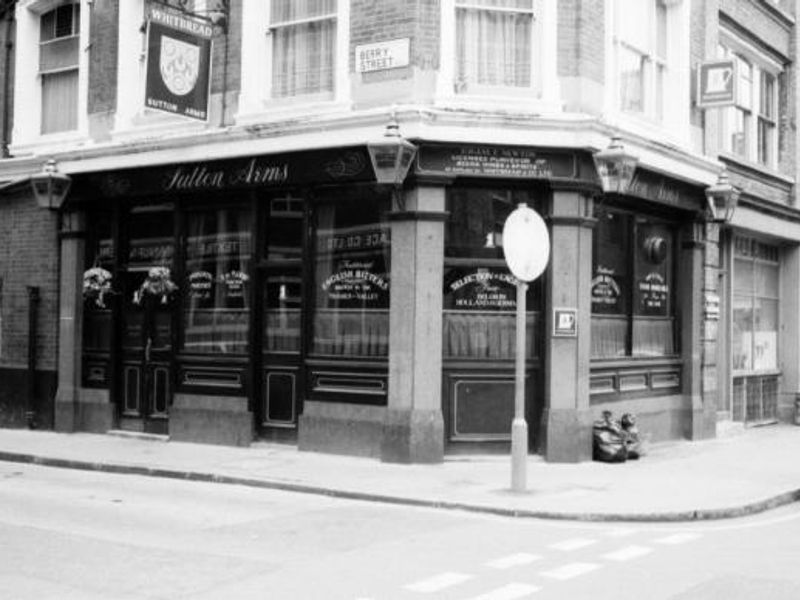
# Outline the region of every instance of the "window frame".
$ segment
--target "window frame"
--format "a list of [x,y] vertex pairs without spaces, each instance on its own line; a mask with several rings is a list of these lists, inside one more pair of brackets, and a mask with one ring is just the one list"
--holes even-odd
[[[722,30],[717,48],[718,58],[735,58],[737,67],[737,85],[742,76],[738,73],[741,62],[750,66],[750,75],[749,84],[751,95],[745,104],[738,90],[735,106],[722,108],[719,112],[718,143],[720,154],[738,161],[745,161],[772,170],[778,170],[781,158],[780,147],[781,92],[782,76],[786,68],[751,45]],[[730,141],[738,117],[744,122],[744,143],[741,153]],[[763,103],[764,89],[763,80],[766,76],[772,78],[772,89],[771,106],[765,107]],[[767,131],[768,143],[765,147],[762,131]]]
[[[637,48],[636,44],[630,44],[621,38],[620,23],[621,8],[618,0],[605,0],[605,23],[606,41],[605,45],[604,112],[606,116],[632,132],[645,137],[657,136],[679,146],[691,147],[691,121],[690,116],[691,104],[687,101],[691,87],[691,60],[689,44],[675,43],[675,40],[688,39],[691,25],[691,9],[689,0],[659,0],[664,5],[667,32],[664,36],[665,45],[663,57],[659,56],[656,31],[657,20],[653,19],[652,49],[647,49],[648,53],[656,57],[658,64],[663,64],[664,71],[662,87],[667,94],[650,94],[650,98],[645,97],[645,114],[621,110],[620,48]],[[656,78],[651,76],[644,86],[656,90]],[[657,119],[652,116],[660,111],[662,116]],[[651,14],[655,15],[657,11],[653,10]],[[656,0],[652,0],[654,8]]]
[[[436,86],[436,103],[451,106],[475,107],[494,111],[499,106],[513,107],[518,110],[533,112],[558,112],[562,110],[560,99],[560,82],[557,71],[558,59],[557,37],[558,19],[558,8],[555,2],[548,0],[532,0],[532,14],[530,72],[530,85],[524,87],[474,84],[463,90],[458,90],[457,13],[459,0],[440,0],[441,33],[440,38],[440,63]],[[510,9],[487,6],[480,9],[506,12]],[[480,0],[476,0],[476,4],[483,4]],[[518,12],[517,8],[510,11]]]
[[[350,0],[337,0],[335,14],[324,18],[335,18],[336,26],[332,74],[333,88],[330,92],[315,93],[281,97],[272,97],[274,27],[271,22],[271,1],[264,0],[260,2],[247,2],[243,4],[242,46],[241,51],[242,77],[238,112],[236,116],[237,124],[248,124],[303,114],[349,108],[350,86],[349,74],[350,66]],[[320,17],[308,19],[297,19],[280,23],[280,27],[296,25],[306,22],[318,21]]]

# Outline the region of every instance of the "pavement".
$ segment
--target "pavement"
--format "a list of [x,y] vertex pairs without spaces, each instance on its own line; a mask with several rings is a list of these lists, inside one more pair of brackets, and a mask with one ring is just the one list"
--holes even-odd
[[652,444],[642,459],[616,464],[596,463],[552,464],[535,455],[528,456],[526,491],[511,492],[511,456],[494,454],[447,455],[443,463],[432,465],[409,465],[385,463],[375,459],[299,451],[295,445],[259,442],[243,448],[172,442],[162,438],[115,433],[99,434],[0,429],[0,461],[125,474],[233,484],[317,494],[350,499],[488,513],[502,516],[600,521],[684,521],[741,517],[800,501],[800,427],[785,424],[725,430],[716,439],[701,441],[675,441]]

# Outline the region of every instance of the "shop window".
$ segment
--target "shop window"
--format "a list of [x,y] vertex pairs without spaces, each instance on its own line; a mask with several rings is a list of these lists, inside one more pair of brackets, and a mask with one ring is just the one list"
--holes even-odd
[[778,164],[779,79],[783,68],[773,61],[750,53],[732,38],[725,38],[725,42],[718,47],[718,57],[723,58],[733,58],[736,65],[736,100],[734,105],[720,110],[720,146],[723,152],[773,168]]
[[245,354],[248,350],[250,298],[250,267],[252,218],[250,210],[235,208],[219,208],[189,212],[187,218],[185,255],[186,261],[184,290],[184,332],[183,349],[190,352],[222,354]]
[[40,21],[39,70],[41,82],[41,133],[45,134],[76,130],[78,126],[78,98],[80,5],[76,3],[62,5],[41,15]]
[[[456,188],[450,190],[448,197],[448,210],[450,217],[446,227],[443,302],[443,355],[445,359],[480,359],[505,360],[514,358],[516,343],[516,280],[505,265],[502,249],[502,231],[505,220],[518,203],[525,202],[530,206],[537,206],[530,192],[522,191]],[[540,284],[538,280],[529,285],[527,299],[526,353],[529,358],[536,355],[535,333],[539,317],[537,310],[540,300]]]
[[314,227],[314,303],[311,352],[318,355],[337,356],[388,357],[390,282],[390,228],[385,216],[389,209],[389,199],[385,196],[377,197],[365,190],[360,192],[353,190],[346,196],[326,199],[316,207]]
[[640,357],[670,356],[676,353],[676,338],[674,308],[674,272],[675,233],[672,225],[646,217],[606,208],[599,213],[597,226],[594,231],[592,297],[591,354],[593,358]]
[[732,364],[734,372],[754,372],[773,371],[778,369],[779,269],[779,248],[749,238],[737,237],[734,242],[732,329]]

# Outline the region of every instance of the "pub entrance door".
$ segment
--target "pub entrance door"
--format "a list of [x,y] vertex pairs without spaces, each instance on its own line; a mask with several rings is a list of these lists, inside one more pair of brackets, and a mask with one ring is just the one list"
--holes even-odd
[[163,267],[171,271],[174,253],[174,209],[171,204],[133,208],[121,224],[122,263],[119,272],[122,300],[120,304],[120,344],[117,371],[118,375],[115,396],[121,429],[166,434],[168,430],[168,416],[173,394],[175,294],[161,294],[158,290],[168,291],[157,276],[166,274]]

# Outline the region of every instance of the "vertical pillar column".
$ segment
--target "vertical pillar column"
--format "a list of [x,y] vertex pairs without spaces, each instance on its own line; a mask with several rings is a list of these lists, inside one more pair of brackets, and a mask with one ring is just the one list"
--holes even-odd
[[[684,437],[692,440],[703,439],[714,436],[716,419],[716,382],[708,381],[708,386],[714,388],[714,393],[704,397],[703,393],[704,381],[704,371],[703,358],[705,352],[703,344],[705,338],[716,340],[716,323],[704,320],[704,287],[711,284],[704,267],[705,244],[704,237],[705,224],[693,222],[686,225],[682,231],[681,252],[679,263],[682,275],[678,303],[681,325],[681,351],[683,359],[682,379],[684,396],[687,401],[684,428]],[[716,378],[715,364],[713,369],[708,371]],[[717,285],[715,280],[713,286]]]
[[444,435],[441,405],[442,337],[442,294],[445,205],[445,188],[438,186],[420,186],[404,195],[404,207],[396,206],[391,216],[391,278],[388,406],[383,428],[381,459],[388,462],[425,463],[441,462],[444,451]]
[[79,397],[78,391],[81,379],[82,331],[82,276],[85,253],[85,216],[83,212],[64,212],[61,220],[60,243],[61,262],[59,280],[59,335],[58,358],[58,385],[55,399],[54,424],[56,431],[72,432],[80,429],[80,420],[78,407]]
[[[554,189],[550,215],[552,252],[546,287],[545,320],[545,408],[542,420],[543,434],[543,454],[548,462],[575,462],[592,459],[591,425],[593,421],[589,403],[592,233],[595,220],[591,215],[593,204],[591,197],[583,191]],[[553,315],[556,308],[576,309],[577,313],[577,336],[553,336]]]

